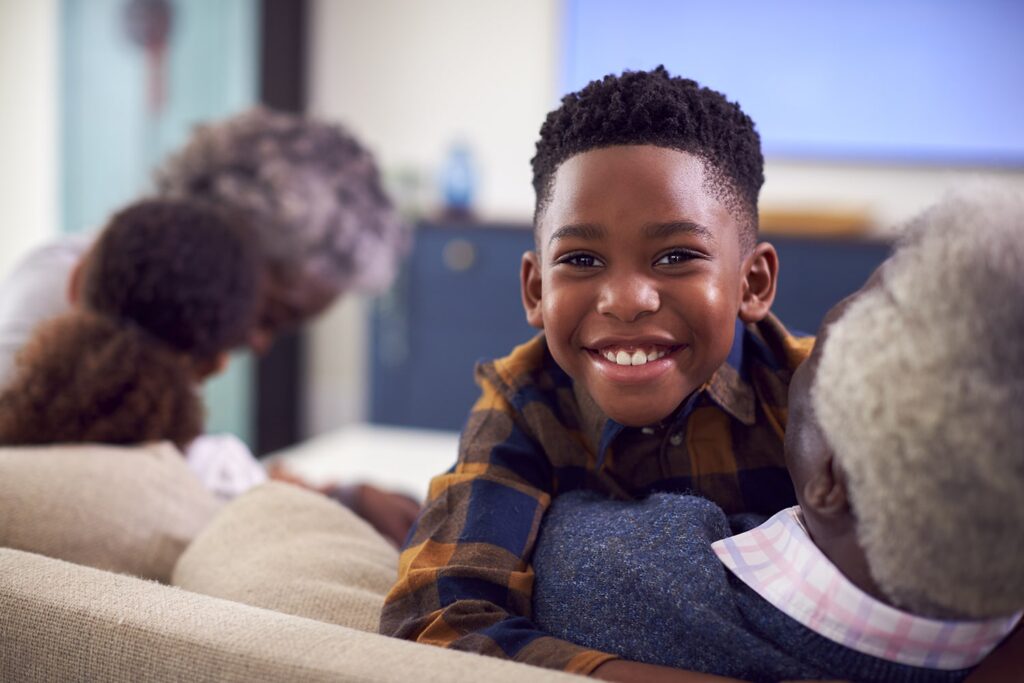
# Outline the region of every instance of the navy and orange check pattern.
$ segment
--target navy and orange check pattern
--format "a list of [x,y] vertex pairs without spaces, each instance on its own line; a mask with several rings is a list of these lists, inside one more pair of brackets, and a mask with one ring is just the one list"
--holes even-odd
[[662,423],[644,428],[627,428],[605,417],[590,397],[553,361],[542,334],[499,360],[477,366],[476,376],[482,392],[463,430],[456,466],[431,481],[428,502],[410,534],[400,560],[398,580],[386,600],[381,620],[381,633],[426,643],[502,657],[530,664],[586,674],[614,656],[580,647],[541,633],[530,620],[533,578],[531,558],[541,520],[554,495],[583,488],[621,499],[636,499],[656,491],[687,492],[708,497],[730,514],[746,511],[769,515],[796,503],[782,454],[788,387],[793,370],[810,353],[813,338],[792,336],[773,316],[753,326],[738,324],[730,356],[709,381]]

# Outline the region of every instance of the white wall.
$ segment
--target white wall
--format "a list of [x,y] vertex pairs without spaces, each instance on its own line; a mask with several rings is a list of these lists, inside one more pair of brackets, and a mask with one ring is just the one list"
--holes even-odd
[[420,170],[431,182],[452,141],[460,137],[471,145],[480,175],[479,204],[483,217],[525,217],[532,205],[530,162],[539,125],[555,100],[555,37],[558,3],[553,0],[373,0],[320,0],[313,5],[311,111],[346,121],[374,150],[387,171]]
[[[423,0],[316,0],[311,7],[310,110],[314,114],[343,121],[374,151],[387,177],[414,173],[426,184],[425,202],[436,202],[436,174],[453,140],[462,139],[471,146],[479,178],[478,207],[483,219],[529,221],[533,200],[530,165],[539,124],[555,101],[555,35],[558,4],[555,0]],[[318,433],[366,415],[368,348],[365,302],[351,297],[315,323],[311,334],[307,433]]]
[[57,234],[59,213],[57,175],[58,93],[58,0],[0,0],[0,148],[3,152],[0,163],[0,279],[27,249]]
[[[529,163],[543,118],[557,103],[559,0],[314,0],[311,21],[311,112],[345,122],[374,150],[389,177],[412,170],[432,181],[452,139],[462,135],[473,147],[480,170],[479,210],[484,219],[508,218],[527,223],[532,215],[533,199]],[[1024,173],[1016,171],[804,162],[768,159],[761,205],[764,210],[858,211],[872,219],[876,232],[887,233],[950,189],[976,177],[997,177],[1019,185],[1024,193]],[[312,337],[308,428],[315,433],[366,415],[367,334],[364,301],[349,300],[316,324]]]
[[863,213],[872,221],[872,229],[876,234],[889,235],[897,233],[904,222],[937,200],[949,190],[980,179],[1012,184],[1024,194],[1024,171],[984,168],[954,168],[799,162],[768,159],[765,166],[765,182],[760,199],[760,209],[765,210],[836,210]]

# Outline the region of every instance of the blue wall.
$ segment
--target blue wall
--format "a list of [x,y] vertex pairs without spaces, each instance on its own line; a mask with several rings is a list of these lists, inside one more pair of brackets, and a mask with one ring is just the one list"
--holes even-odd
[[829,3],[804,0],[733,0],[721,3],[692,0],[564,0],[561,89],[568,93],[605,74],[664,65],[675,75],[690,77],[735,99],[756,122],[767,154],[809,158],[1024,166],[1024,3],[1014,0],[837,0]]
[[[226,116],[252,105],[257,99],[258,39],[258,0],[174,0],[172,30],[166,61],[166,103],[158,116],[151,115],[147,103],[148,70],[143,50],[129,40],[124,17],[127,0],[61,0],[61,175],[62,227],[67,233],[100,228],[111,212],[151,190],[151,169],[170,151],[184,143],[194,123]],[[205,392],[209,409],[208,430],[233,432],[251,443],[250,396],[253,387],[251,358],[238,354],[227,373],[208,384]]]

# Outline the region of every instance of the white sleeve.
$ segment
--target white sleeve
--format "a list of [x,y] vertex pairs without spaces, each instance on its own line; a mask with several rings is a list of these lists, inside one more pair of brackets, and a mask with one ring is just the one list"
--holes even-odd
[[223,499],[230,499],[267,480],[267,474],[264,468],[255,458],[245,443],[232,434],[208,434],[197,437],[187,449],[185,455],[187,464],[208,490]]
[[0,286],[0,388],[11,379],[17,354],[29,339],[39,323],[70,310],[71,304],[68,298],[68,283],[72,272],[91,245],[93,234],[67,236],[31,251],[15,266]]

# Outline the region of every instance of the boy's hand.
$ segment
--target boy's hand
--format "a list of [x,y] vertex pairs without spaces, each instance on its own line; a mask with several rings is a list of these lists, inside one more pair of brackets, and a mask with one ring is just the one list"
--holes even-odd
[[744,683],[736,679],[723,677],[631,661],[618,659],[605,662],[592,672],[592,677],[602,680],[623,682],[662,683]]

